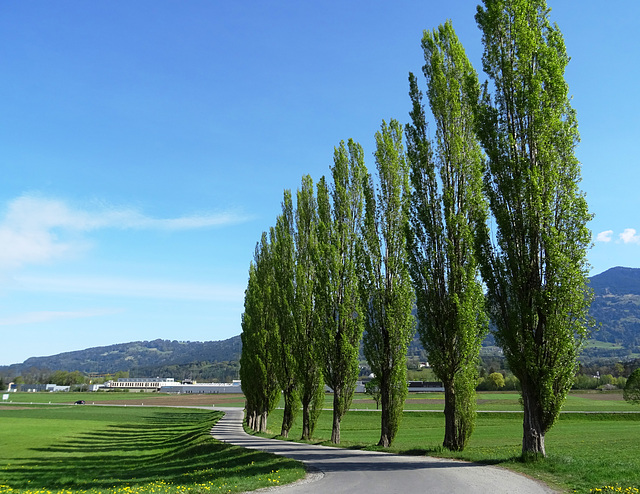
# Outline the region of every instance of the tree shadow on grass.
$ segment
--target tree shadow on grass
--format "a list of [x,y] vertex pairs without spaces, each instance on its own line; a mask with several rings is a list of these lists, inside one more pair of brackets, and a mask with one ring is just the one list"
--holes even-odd
[[490,458],[470,460],[471,459],[461,459],[452,457],[444,447],[440,446],[428,448],[414,448],[400,451],[399,453],[403,455],[414,456],[430,456],[451,459],[455,461],[462,461],[471,462],[478,465],[485,465],[490,466],[519,461],[520,457],[498,458]]
[[171,413],[152,413],[140,424],[112,425],[100,430],[74,435],[67,440],[50,446],[34,446],[31,450],[42,454],[34,458],[14,458],[0,470],[0,482],[14,488],[45,489],[68,488],[86,489],[97,488],[109,488],[147,483],[162,480],[168,483],[181,484],[208,482],[232,476],[252,476],[267,475],[273,470],[296,466],[296,462],[257,451],[252,451],[215,441],[209,433],[212,426],[222,415],[218,413],[175,412]]

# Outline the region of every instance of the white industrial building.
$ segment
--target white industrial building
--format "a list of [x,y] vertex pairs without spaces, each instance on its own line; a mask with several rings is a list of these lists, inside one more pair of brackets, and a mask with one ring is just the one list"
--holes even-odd
[[159,391],[163,385],[175,383],[173,378],[161,378],[157,377],[155,378],[120,378],[116,381],[107,381],[104,386],[109,389],[117,389],[135,391]]
[[235,380],[231,383],[194,383],[190,381],[177,382],[172,378],[121,378],[116,381],[109,381],[104,385],[108,389],[118,389],[142,392],[156,392],[186,394],[207,394],[230,393],[242,393],[240,380]]
[[235,380],[231,383],[167,383],[160,388],[160,392],[166,393],[189,394],[207,394],[230,393],[242,393],[240,380]]

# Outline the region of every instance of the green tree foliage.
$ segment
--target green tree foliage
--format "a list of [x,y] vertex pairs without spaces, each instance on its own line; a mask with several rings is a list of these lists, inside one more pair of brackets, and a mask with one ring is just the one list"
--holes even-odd
[[413,193],[409,245],[412,275],[417,297],[418,332],[434,372],[443,383],[445,390],[445,435],[443,445],[450,450],[463,450],[475,424],[475,392],[479,348],[487,328],[484,307],[484,300],[474,248],[476,230],[485,226],[486,206],[482,197],[482,152],[475,136],[474,108],[479,96],[479,86],[476,75],[449,21],[432,32],[425,32],[422,42],[426,62],[423,69],[427,82],[427,93],[436,124],[436,153],[434,158],[428,135],[421,93],[414,75],[410,74],[410,94],[413,106],[411,114],[412,123],[407,126],[408,156],[412,170]]
[[317,185],[318,217],[318,243],[316,300],[317,312],[317,348],[325,382],[333,391],[333,418],[331,442],[340,443],[340,421],[349,408],[353,395],[358,374],[358,353],[363,330],[363,321],[358,286],[356,248],[361,228],[363,201],[362,185],[366,172],[361,146],[350,139],[347,147],[343,141],[335,150],[332,171],[333,184],[330,191],[324,176]]
[[364,354],[378,382],[382,409],[380,446],[389,447],[393,441],[398,429],[407,392],[407,349],[414,332],[414,320],[412,315],[413,295],[407,263],[406,238],[405,232],[408,219],[408,205],[410,197],[408,167],[405,160],[402,139],[402,126],[394,119],[388,125],[383,121],[381,129],[376,135],[376,149],[375,154],[379,183],[376,191],[370,175],[365,183],[364,190],[366,210],[363,226],[360,256],[361,296],[365,317]]
[[261,240],[256,246],[254,260],[250,265],[248,285],[245,293],[244,312],[242,316],[242,351],[240,359],[240,375],[242,389],[246,399],[246,414],[247,425],[254,430],[263,432],[266,430],[268,414],[275,408],[280,396],[280,389],[275,378],[274,359],[274,340],[273,329],[275,325],[275,317],[271,302],[273,283],[270,262],[270,247],[266,233],[263,233]]
[[[224,361],[220,361],[198,360],[187,364],[163,365],[153,366],[136,369],[136,375],[145,376],[169,376],[180,381],[187,379],[200,382],[229,382],[239,378],[239,373],[240,364],[238,360]],[[92,382],[96,383],[97,379]]]
[[490,374],[487,378],[491,386],[491,389],[496,390],[498,390],[505,387],[505,381],[504,377],[501,373],[497,372],[495,372]]
[[296,345],[294,353],[297,367],[297,379],[302,409],[303,422],[302,427],[302,439],[308,440],[312,437],[324,399],[324,387],[321,369],[316,357],[315,326],[317,319],[314,315],[316,276],[316,259],[318,254],[317,231],[317,208],[312,179],[307,175],[302,178],[301,189],[298,190],[295,217],[296,224],[295,233],[296,252],[295,273],[295,299]]
[[484,238],[481,245],[483,278],[487,286],[491,315],[496,327],[496,340],[502,347],[509,366],[521,383],[524,412],[522,452],[524,457],[546,455],[544,437],[557,418],[573,380],[579,346],[587,331],[590,296],[586,286],[588,269],[586,254],[590,241],[590,233],[586,225],[590,217],[584,195],[579,189],[580,165],[575,156],[575,148],[579,139],[575,113],[570,104],[564,70],[569,60],[561,33],[549,20],[549,11],[544,0],[484,0],[484,7],[479,5],[476,16],[484,44],[483,66],[491,81],[492,99],[487,90],[479,108],[478,133],[488,158],[485,188],[496,226],[495,239]]
[[85,383],[85,376],[78,371],[71,372],[58,370],[53,372],[48,378],[49,383],[51,383],[63,386],[69,386],[81,384]]
[[379,409],[380,405],[381,398],[380,385],[380,380],[378,377],[374,377],[365,383],[365,394],[370,395],[372,399],[376,402],[376,409]]
[[282,207],[282,214],[278,216],[275,227],[270,230],[272,248],[273,292],[274,296],[272,300],[276,314],[276,322],[275,333],[277,334],[276,349],[278,356],[275,360],[276,375],[283,393],[284,401],[284,408],[281,435],[287,438],[299,407],[299,400],[296,384],[296,363],[295,356],[297,332],[295,309],[295,254],[294,231],[294,216],[291,191],[285,189]]
[[629,402],[633,404],[640,404],[640,368],[634,370],[627,380],[624,388],[623,395],[624,399]]

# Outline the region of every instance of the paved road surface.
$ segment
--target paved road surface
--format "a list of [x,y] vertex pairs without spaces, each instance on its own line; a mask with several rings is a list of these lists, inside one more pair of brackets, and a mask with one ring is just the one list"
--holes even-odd
[[216,439],[247,448],[262,450],[292,458],[306,463],[311,471],[306,481],[275,489],[278,493],[289,494],[334,494],[347,493],[351,494],[404,493],[465,493],[546,494],[554,492],[538,482],[504,469],[445,459],[405,456],[377,452],[350,450],[282,441],[251,436],[245,433],[242,426],[243,410],[239,408],[215,408],[225,412],[225,416],[212,428],[212,434]]

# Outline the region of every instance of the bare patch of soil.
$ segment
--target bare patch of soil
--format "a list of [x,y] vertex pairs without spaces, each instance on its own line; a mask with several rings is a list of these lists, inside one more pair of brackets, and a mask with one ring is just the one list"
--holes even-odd
[[[413,404],[434,404],[432,405],[440,404],[444,404],[444,399],[418,399],[408,398],[405,402],[406,405]],[[354,399],[351,403],[370,403],[375,404],[375,401],[371,399]]]
[[592,400],[605,401],[618,401],[622,399],[622,392],[606,392],[596,391],[594,392],[572,393],[571,392],[571,396]]
[[244,396],[237,394],[192,394],[170,395],[146,395],[141,393],[140,398],[132,399],[129,398],[117,400],[107,399],[102,399],[102,396],[96,396],[96,400],[87,401],[87,403],[138,406],[142,405],[155,406],[226,406],[244,406]]
[[432,405],[440,404],[444,404],[444,399],[410,399],[412,400],[407,400],[406,403],[413,404],[434,404]]

